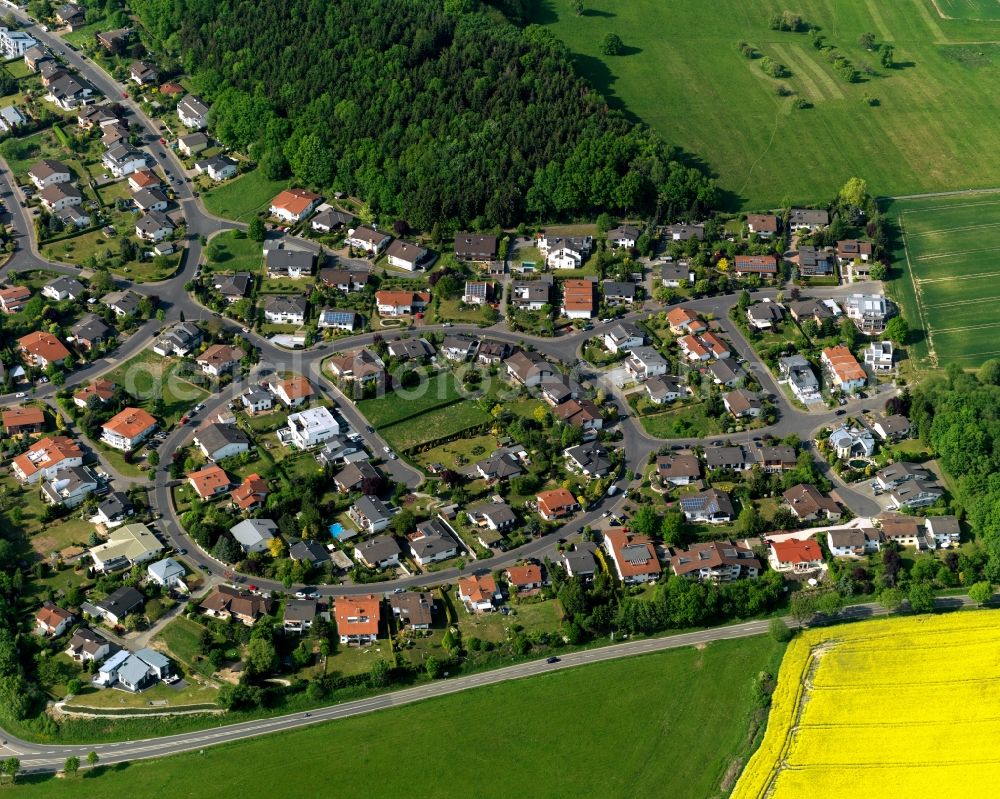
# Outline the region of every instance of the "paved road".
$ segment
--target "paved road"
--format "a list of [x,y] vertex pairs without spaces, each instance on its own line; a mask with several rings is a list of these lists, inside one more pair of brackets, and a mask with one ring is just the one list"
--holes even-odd
[[[159,757],[202,749],[206,747],[305,727],[394,707],[398,707],[445,695],[589,664],[726,640],[739,639],[768,633],[769,621],[755,620],[712,629],[633,641],[565,654],[554,665],[539,659],[472,675],[440,680],[415,687],[321,708],[307,714],[299,713],[228,725],[200,731],[140,740],[94,745],[56,745],[27,742],[4,733],[4,743],[0,748],[0,757],[17,756],[25,772],[51,772],[61,768],[67,757],[76,755],[84,764],[88,751],[97,751],[102,765]],[[872,603],[847,607],[833,622],[862,619],[887,614],[885,609]],[[940,609],[956,609],[975,605],[965,596],[937,600]],[[800,626],[792,617],[783,620],[791,629]]]

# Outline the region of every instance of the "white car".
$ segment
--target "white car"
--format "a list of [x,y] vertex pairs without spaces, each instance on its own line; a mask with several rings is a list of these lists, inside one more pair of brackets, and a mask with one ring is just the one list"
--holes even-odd
[[383,449],[386,454],[391,453],[391,448],[388,446],[384,446]]
[[26,397],[26,393],[24,392],[19,392],[15,395],[17,399],[22,399]]

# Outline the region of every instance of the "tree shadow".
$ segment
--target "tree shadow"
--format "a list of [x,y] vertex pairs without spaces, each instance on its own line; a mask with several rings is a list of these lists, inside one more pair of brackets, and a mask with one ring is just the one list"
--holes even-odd
[[899,61],[897,62],[893,62],[892,66],[890,69],[894,71],[897,70],[903,70],[913,68],[917,66],[916,62],[912,61]]
[[618,54],[618,57],[625,57],[639,54],[643,52],[642,48],[626,45],[622,49]]
[[527,13],[528,20],[533,23],[541,25],[546,25],[554,23],[558,20],[558,15],[555,9],[555,4],[550,0],[538,0]]
[[616,13],[608,11],[595,9],[585,9],[580,16],[600,18],[612,18],[616,17]]

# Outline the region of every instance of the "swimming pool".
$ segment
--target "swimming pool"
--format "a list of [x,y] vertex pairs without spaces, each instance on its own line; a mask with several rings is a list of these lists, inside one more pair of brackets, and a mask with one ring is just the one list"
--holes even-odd
[[343,530],[342,524],[338,522],[339,523],[334,523],[329,526],[329,531],[332,537],[339,540]]

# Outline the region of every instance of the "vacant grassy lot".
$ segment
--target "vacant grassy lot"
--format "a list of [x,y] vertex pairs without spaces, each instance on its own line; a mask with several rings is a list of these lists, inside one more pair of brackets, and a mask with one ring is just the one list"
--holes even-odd
[[241,232],[233,231],[225,231],[212,238],[208,249],[213,250],[217,257],[213,260],[207,261],[204,267],[207,271],[216,272],[231,272],[242,271],[255,272],[259,271],[262,261],[262,247],[260,243],[254,241]]
[[[736,642],[720,642],[700,651],[691,649],[599,664],[467,692],[374,714],[150,763],[136,762],[121,770],[110,769],[99,777],[100,793],[107,796],[168,794],[175,799],[203,797],[206,784],[245,784],[248,764],[253,764],[253,795],[279,794],[286,799],[314,799],[336,784],[340,793],[359,791],[377,799],[402,796],[447,797],[474,794],[495,797],[671,797],[675,799],[703,799],[720,795],[719,784],[745,745],[751,707],[751,678],[762,670],[775,670],[781,648],[765,636]],[[422,752],[420,768],[400,767],[399,753],[411,745],[414,731],[433,731],[434,745]],[[46,778],[32,788],[36,798],[80,796],[79,781]],[[488,719],[495,746],[468,746],[468,719]],[[604,690],[613,685],[629,685],[629,690]],[[299,765],[288,769],[290,755]]]
[[137,398],[142,406],[147,408],[155,398],[161,397],[164,403],[164,410],[161,420],[165,426],[171,426],[192,406],[208,396],[208,392],[183,379],[179,371],[182,362],[172,358],[165,358],[148,350],[142,352],[104,376],[110,381],[123,386],[128,393]]
[[1000,352],[1000,321],[992,311],[1000,297],[997,281],[1000,270],[1000,246],[996,243],[1000,229],[1000,194],[965,194],[919,200],[893,201],[886,205],[887,212],[896,222],[900,230],[891,290],[912,328],[917,331],[910,354],[918,366],[943,366],[954,360],[964,366],[975,366]]
[[[729,193],[730,206],[779,207],[783,202],[828,201],[850,175],[862,174],[879,194],[890,195],[1000,185],[1000,164],[994,156],[1000,141],[994,87],[1000,71],[1000,7],[992,0],[936,0],[948,20],[936,12],[934,0],[898,0],[889,4],[872,0],[805,0],[792,4],[771,0],[678,0],[667,5],[657,0],[590,0],[579,17],[565,0],[541,0],[527,6],[535,21],[549,26],[575,55],[579,70],[614,104],[653,126],[665,140],[703,159]],[[836,74],[826,56],[813,47],[806,33],[770,31],[768,18],[788,8],[822,30],[824,37],[860,69],[869,65],[876,74],[852,85]],[[886,70],[858,41],[864,31],[895,45],[895,67]],[[763,74],[759,59],[745,59],[736,46],[742,40],[789,69],[790,75],[778,81]],[[627,49],[622,56],[601,55],[601,42],[608,32],[618,33]],[[782,98],[776,89],[784,84],[795,94]],[[813,106],[802,110],[794,108],[800,98]],[[865,103],[866,93],[880,101],[876,107]]]
[[456,381],[450,372],[440,372],[411,389],[400,389],[377,398],[357,402],[358,409],[374,427],[381,428],[434,408],[450,404],[461,397]]
[[[846,796],[959,798],[969,796],[969,786],[993,784],[1000,776],[1000,767],[989,744],[1000,727],[991,701],[982,701],[995,694],[1000,668],[993,654],[1000,639],[1000,623],[992,610],[936,616],[903,617],[810,631],[790,644],[780,672],[766,737],[734,791],[733,799],[809,797],[815,799]],[[925,686],[907,684],[905,674],[935,674],[935,691],[928,693]],[[873,685],[859,685],[857,674],[878,671],[876,686],[892,690],[872,690]],[[938,747],[943,735],[952,742],[944,751]]]
[[201,195],[206,208],[211,214],[239,221],[246,221],[259,211],[268,209],[271,199],[286,187],[288,181],[269,181],[260,170],[254,170],[225,183],[218,187]]
[[380,431],[384,438],[394,447],[400,450],[405,450],[422,443],[460,432],[490,420],[491,416],[470,400],[443,407],[439,407],[417,416],[384,428]]
[[703,403],[682,404],[677,408],[647,416],[640,417],[640,421],[647,434],[660,438],[680,438],[713,435],[722,432],[719,421],[706,415]]

